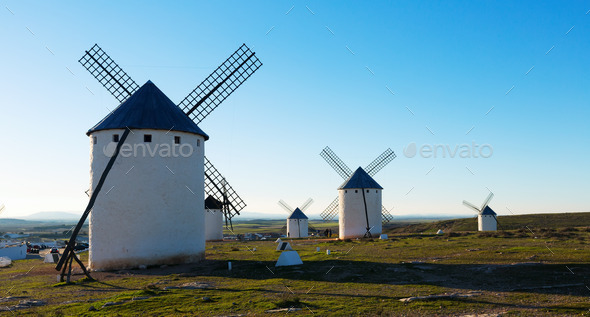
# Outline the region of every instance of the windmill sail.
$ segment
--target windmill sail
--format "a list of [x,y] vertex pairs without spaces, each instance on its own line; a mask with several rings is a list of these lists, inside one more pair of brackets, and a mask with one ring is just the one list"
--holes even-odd
[[205,156],[205,190],[206,196],[211,196],[223,203],[227,210],[224,209],[224,214],[226,221],[226,226],[231,224],[231,220],[235,215],[239,215],[241,210],[247,205],[245,203],[241,198],[225,180],[225,179],[207,158]]
[[227,98],[232,93],[255,72],[263,65],[251,50],[244,44],[229,57],[211,74],[186,97],[179,103],[179,107],[192,119],[198,124],[205,118]]
[[282,200],[281,200],[277,203],[281,206],[288,212],[290,213],[293,212],[294,209],[285,202]]
[[483,210],[481,210],[479,208],[472,204],[464,200],[463,203],[466,206],[474,210],[479,213]]
[[110,57],[96,43],[90,50],[86,51],[82,58],[78,61],[117,99],[121,103],[134,93],[139,87]]

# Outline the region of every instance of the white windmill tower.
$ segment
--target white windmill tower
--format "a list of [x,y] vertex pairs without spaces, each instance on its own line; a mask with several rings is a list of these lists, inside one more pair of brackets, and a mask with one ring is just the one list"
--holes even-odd
[[223,203],[216,199],[212,196],[208,196],[205,200],[205,237],[206,241],[216,241],[223,240]]
[[368,237],[379,236],[382,231],[382,187],[360,167],[338,188],[339,198],[339,238],[342,239]]
[[282,200],[279,201],[279,205],[281,205],[286,211],[290,213],[287,219],[286,229],[287,237],[292,238],[299,238],[308,236],[309,229],[308,218],[303,212],[313,203],[313,199],[309,198],[299,209],[299,207],[294,209],[287,204]]
[[359,167],[354,173],[329,147],[325,147],[320,154],[333,169],[342,177],[346,180],[338,189],[340,195],[320,214],[325,221],[332,220],[337,214],[339,217],[339,239],[379,236],[382,231],[382,222],[388,222],[392,219],[391,215],[382,204],[382,188],[372,177],[396,157],[395,153],[391,149],[387,149],[364,169]]
[[498,223],[496,213],[488,205],[495,194],[490,193],[480,208],[479,208],[468,202],[464,200],[463,203],[466,206],[474,210],[478,213],[478,231],[497,231],[497,227]]
[[244,44],[184,99],[177,106],[150,81],[140,87],[96,44],[80,59],[80,63],[122,103],[87,133],[91,138],[91,179],[90,200],[78,224],[74,229],[56,269],[61,271],[62,280],[74,259],[84,270],[84,266],[73,252],[76,238],[91,210],[89,267],[98,270],[118,269],[146,265],[185,263],[204,258],[205,243],[204,193],[222,197],[226,223],[246,205],[225,182],[222,194],[219,183],[223,178],[204,155],[204,141],[209,138],[197,125],[206,117],[262,65],[253,52]]

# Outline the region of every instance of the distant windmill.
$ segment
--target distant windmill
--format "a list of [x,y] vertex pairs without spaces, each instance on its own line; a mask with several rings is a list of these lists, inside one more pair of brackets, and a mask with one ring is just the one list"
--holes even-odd
[[[128,136],[134,143],[136,137],[129,136],[131,129],[144,129],[149,132],[154,131],[154,143],[170,138],[161,130],[175,131],[180,134],[174,137],[174,144],[180,144],[181,133],[183,140],[194,142],[197,147],[209,137],[196,126],[258,69],[262,64],[251,50],[244,44],[176,106],[150,81],[140,88],[98,45],[94,45],[79,61],[121,104],[121,105],[89,131],[89,135],[93,133],[100,134],[105,131],[118,129],[124,131],[121,136],[112,134],[112,143],[116,145],[103,171],[94,170],[92,175],[94,187],[90,189],[91,193],[88,205],[73,233],[56,268],[62,271],[62,280],[69,265],[71,273],[72,260],[76,260],[88,276],[83,264],[73,252],[77,235],[93,207],[109,173],[114,165]],[[231,226],[231,219],[241,211],[246,205],[206,157],[201,156],[200,162],[193,162],[194,175],[200,174],[200,180],[195,183],[195,190],[200,189],[195,197],[203,197],[201,190],[224,204],[224,214],[227,225]],[[183,196],[179,191],[167,193],[167,203],[177,204]],[[196,206],[186,206],[196,210],[204,210],[203,198]],[[129,197],[123,202],[131,205],[142,197]],[[152,142],[152,134],[143,134],[143,142],[148,143]],[[154,194],[164,194],[146,192],[146,198],[155,200]],[[136,179],[138,185],[147,184],[146,180]],[[204,255],[204,238],[202,242],[198,241],[190,242],[202,245]],[[131,250],[124,248],[125,252],[142,252],[139,250]],[[171,191],[171,187],[162,187],[162,191]],[[125,126],[131,121],[139,126]],[[173,170],[166,164],[169,173],[174,174]],[[154,179],[157,184],[166,179]],[[155,247],[151,247],[150,253],[156,252]],[[110,194],[113,185],[105,195]],[[180,123],[180,127],[176,125],[170,123]],[[130,243],[129,239],[120,239]],[[187,177],[186,174],[177,177]],[[188,191],[193,192],[187,185]]]
[[287,220],[286,228],[287,232],[287,237],[294,238],[307,237],[309,230],[308,218],[303,212],[313,203],[313,199],[310,198],[299,207],[294,209],[281,199],[278,204],[284,208],[290,214]]
[[463,203],[466,206],[474,210],[478,213],[477,218],[478,216],[478,231],[497,231],[498,222],[496,214],[488,205],[495,194],[490,193],[486,199],[483,203],[479,208],[472,204],[464,200]]
[[[325,147],[320,154],[333,169],[345,180],[349,179],[353,173],[351,169],[327,146]],[[364,169],[368,175],[372,177],[376,174],[396,157],[395,153],[389,148],[379,156]],[[339,213],[339,199],[337,196],[324,211],[320,215],[324,221],[331,221]],[[382,222],[387,223],[393,219],[393,217],[383,205],[382,207]]]
[[5,204],[1,203],[0,204],[0,213],[2,213],[5,209]]

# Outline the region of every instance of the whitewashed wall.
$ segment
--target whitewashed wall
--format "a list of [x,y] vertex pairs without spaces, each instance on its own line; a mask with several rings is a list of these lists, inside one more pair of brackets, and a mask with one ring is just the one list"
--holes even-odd
[[205,210],[205,237],[206,241],[210,241],[221,240],[223,239],[223,213],[219,208],[214,210]]
[[482,214],[478,215],[478,230],[481,231],[496,231],[497,229],[497,222],[495,218],[491,215],[480,215]]
[[0,257],[7,257],[11,259],[12,261],[25,259],[27,254],[27,246],[23,244],[24,245],[12,246],[8,247],[0,248]]
[[308,219],[287,219],[287,236],[291,238],[295,238],[306,237],[308,236]]
[[[365,213],[365,208],[363,198],[362,189],[339,189],[339,239],[356,238],[362,238],[366,232],[367,223]],[[369,222],[369,226],[373,228],[370,231],[373,237],[379,237],[382,231],[382,190],[378,189],[365,189],[365,198],[367,203],[367,207]]]
[[[141,265],[155,265],[193,262],[204,258],[205,244],[204,211],[204,138],[198,135],[180,132],[155,130],[143,130],[135,129],[128,137],[125,143],[133,145],[133,149],[120,154],[108,176],[90,215],[90,241],[89,268],[95,270],[105,270],[131,268]],[[91,188],[95,187],[110,158],[104,153],[106,148],[113,148],[112,135],[116,133],[122,136],[124,130],[105,130],[93,133],[90,138],[91,148],[91,165],[90,178]],[[169,149],[174,143],[174,136],[181,136],[181,145],[186,144],[191,146],[194,152],[188,157],[166,155],[166,143]],[[144,134],[152,134],[152,143],[144,143]],[[160,149],[154,156],[148,150]],[[97,137],[97,144],[93,144],[93,137]],[[182,154],[188,154],[186,145]],[[146,148],[145,156],[142,149]]]

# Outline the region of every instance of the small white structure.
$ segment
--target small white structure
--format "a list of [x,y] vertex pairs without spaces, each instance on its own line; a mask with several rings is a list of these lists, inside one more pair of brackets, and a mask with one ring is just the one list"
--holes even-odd
[[439,235],[444,233],[443,230],[439,229],[436,233],[436,234],[440,234]]
[[10,258],[6,257],[0,257],[0,268],[7,267],[11,265],[12,261]]
[[339,195],[339,239],[358,238],[364,237],[369,230],[372,237],[376,237],[380,235],[382,231],[382,187],[370,176],[361,168],[359,167],[348,180],[343,183],[338,189]]
[[298,251],[285,251],[280,254],[280,255],[275,265],[277,267],[281,266],[285,266],[302,265],[303,263],[300,257],[297,252]]
[[308,237],[308,217],[297,207],[289,216],[287,219],[287,237],[292,238]]
[[27,255],[27,248],[26,244],[19,242],[18,243],[10,245],[11,244],[7,244],[0,248],[0,257],[5,257],[11,259],[12,261],[25,259]]
[[90,215],[90,238],[89,268],[93,270],[110,270],[152,265],[173,264],[194,262],[204,258],[205,250],[204,180],[204,143],[209,137],[177,106],[149,80],[117,108],[86,133],[90,138],[91,151],[90,182],[90,195],[96,186],[126,128],[132,131],[122,145],[121,151],[107,177]]
[[56,253],[47,253],[44,258],[44,263],[57,263],[59,262],[60,254]]
[[388,240],[388,235],[386,234],[381,234],[380,237],[381,240]]
[[478,231],[497,231],[497,222],[496,213],[488,206],[486,206],[482,212],[478,214]]
[[216,199],[209,195],[205,201],[205,237],[206,241],[216,241],[223,240],[223,220],[222,203]]
[[282,251],[293,250],[289,242],[285,242],[281,241],[282,242],[279,242],[277,246],[276,251]]

